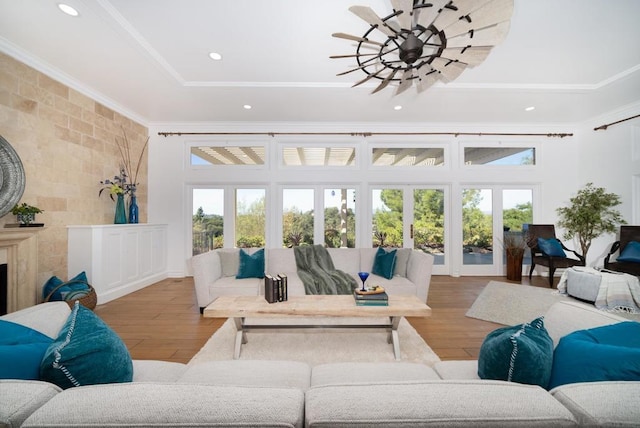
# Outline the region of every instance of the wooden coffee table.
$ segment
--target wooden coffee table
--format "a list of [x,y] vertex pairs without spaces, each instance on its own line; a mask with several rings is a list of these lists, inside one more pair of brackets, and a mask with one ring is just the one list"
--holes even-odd
[[[398,330],[399,322],[402,317],[429,317],[432,309],[415,296],[389,296],[389,306],[357,306],[352,295],[306,295],[304,296],[290,296],[288,301],[269,304],[262,296],[220,296],[204,309],[203,316],[210,318],[233,318],[237,330],[234,353],[234,359],[239,358],[242,343],[247,343],[246,332],[250,330],[263,329],[340,328],[369,329],[373,328],[389,330],[389,342],[393,345],[394,355],[397,361],[401,359],[400,354]],[[389,317],[389,323],[375,324],[358,323],[354,324],[266,324],[254,325],[244,322],[248,318],[328,317],[342,318],[346,317],[361,318]]]

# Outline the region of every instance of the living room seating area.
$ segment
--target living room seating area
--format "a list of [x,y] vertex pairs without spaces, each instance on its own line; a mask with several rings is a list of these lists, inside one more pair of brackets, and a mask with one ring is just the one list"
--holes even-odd
[[[510,426],[517,424],[548,426],[633,426],[640,417],[640,407],[637,403],[640,382],[609,382],[569,383],[547,391],[542,387],[509,382],[478,379],[476,361],[443,361],[432,368],[409,363],[338,363],[309,367],[304,363],[273,361],[219,361],[191,365],[153,361],[134,361],[132,382],[73,387],[62,390],[53,384],[37,380],[0,380],[1,417],[5,426],[44,427],[53,425],[74,426],[98,425],[108,423],[112,426],[150,425],[175,426],[240,426],[271,425],[299,427],[306,426],[389,426],[413,423],[446,422],[448,426],[468,426],[472,424],[489,424],[493,426]],[[622,318],[575,303],[560,302],[552,306],[546,314],[545,325],[554,345],[575,330],[621,324]],[[72,312],[65,302],[52,302],[23,310],[1,318],[36,329],[52,337],[57,337]],[[373,406],[366,405],[375,397]]]

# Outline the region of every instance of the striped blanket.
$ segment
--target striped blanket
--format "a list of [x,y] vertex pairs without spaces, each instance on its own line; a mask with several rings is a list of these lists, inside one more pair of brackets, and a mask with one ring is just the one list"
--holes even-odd
[[574,267],[566,270],[563,274],[558,285],[558,291],[562,294],[567,294],[566,289],[568,276],[572,273],[580,273],[581,280],[586,282],[597,281],[599,282],[598,294],[595,303],[597,309],[614,312],[640,313],[640,282],[638,277],[628,274],[609,271],[601,271],[588,267]]

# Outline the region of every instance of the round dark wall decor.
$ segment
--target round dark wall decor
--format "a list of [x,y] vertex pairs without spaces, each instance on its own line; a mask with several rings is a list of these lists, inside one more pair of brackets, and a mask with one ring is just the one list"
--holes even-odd
[[0,136],[0,217],[8,214],[21,198],[25,188],[25,175],[23,166],[19,156],[7,140]]

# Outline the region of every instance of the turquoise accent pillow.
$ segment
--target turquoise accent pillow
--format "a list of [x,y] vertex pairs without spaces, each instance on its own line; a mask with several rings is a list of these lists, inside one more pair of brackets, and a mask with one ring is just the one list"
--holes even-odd
[[501,380],[526,384],[537,385],[547,389],[551,375],[553,359],[553,342],[544,326],[543,317],[539,317],[529,323],[513,326],[500,328],[488,334],[481,346],[478,362],[478,376],[482,379]]
[[0,320],[0,379],[14,379],[35,380],[39,380],[39,373],[40,363],[46,350],[53,340],[49,337],[37,331],[22,325],[8,321]]
[[111,383],[131,382],[133,377],[133,366],[130,354],[119,336],[96,315],[92,311],[81,305],[76,301],[71,313],[59,335],[48,348],[40,365],[40,379],[55,384],[64,389],[77,386]]
[[582,382],[609,381],[640,381],[640,323],[628,321],[591,329],[577,331],[561,338],[554,352],[553,367],[550,384],[550,389],[561,385]]
[[[87,277],[85,272],[83,271],[77,275],[68,282],[75,281],[75,282],[59,288],[49,299],[49,301],[64,301],[66,296],[69,292],[76,291],[89,290]],[[60,279],[56,276],[52,276],[43,286],[42,297],[45,301],[47,297],[56,287],[65,282]]]
[[250,255],[240,248],[239,257],[239,265],[238,272],[236,275],[236,279],[251,278],[264,278],[265,266],[264,253],[264,249],[257,250],[257,251]]
[[561,245],[557,239],[553,238],[548,239],[538,238],[537,240],[538,244],[538,248],[548,256],[555,257],[566,257],[566,254],[563,249]]
[[396,250],[385,251],[382,247],[378,247],[374,260],[374,263],[371,272],[376,275],[381,276],[387,279],[391,279],[393,277],[396,260]]
[[636,241],[630,241],[625,247],[619,257],[617,257],[617,261],[628,262],[640,263],[640,242]]

